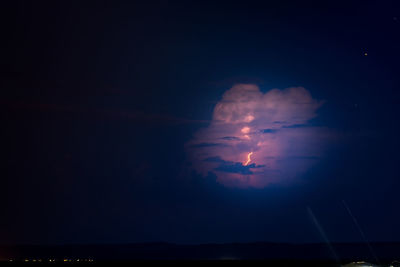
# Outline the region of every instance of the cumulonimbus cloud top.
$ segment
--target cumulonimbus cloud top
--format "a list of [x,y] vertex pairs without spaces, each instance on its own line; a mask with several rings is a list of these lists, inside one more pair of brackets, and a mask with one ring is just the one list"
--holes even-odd
[[227,186],[242,187],[253,187],[262,188],[272,184],[289,182],[305,173],[320,157],[320,140],[318,133],[319,129],[310,125],[309,121],[317,116],[316,112],[323,102],[315,100],[306,89],[299,87],[288,88],[283,90],[274,89],[265,93],[261,92],[258,86],[251,84],[238,84],[225,92],[221,100],[215,106],[212,120],[209,126],[198,131],[187,145],[191,160],[196,171],[205,176],[213,172],[217,177],[217,181]]

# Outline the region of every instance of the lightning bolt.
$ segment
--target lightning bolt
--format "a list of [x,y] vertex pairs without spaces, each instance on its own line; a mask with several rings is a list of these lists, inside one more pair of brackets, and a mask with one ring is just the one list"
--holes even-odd
[[247,158],[247,160],[244,164],[244,166],[246,166],[250,163],[251,159],[251,154],[252,156],[253,152],[249,152],[251,153],[248,153]]

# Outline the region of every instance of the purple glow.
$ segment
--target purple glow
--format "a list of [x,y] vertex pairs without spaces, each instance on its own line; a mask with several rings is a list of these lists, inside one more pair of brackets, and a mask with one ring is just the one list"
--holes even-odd
[[262,94],[257,85],[247,84],[239,84],[224,93],[222,100],[217,103],[214,109],[213,118],[209,126],[198,131],[187,145],[195,170],[205,176],[210,172],[215,173],[218,182],[226,186],[263,188],[271,184],[285,183],[294,181],[310,168],[320,158],[323,142],[321,136],[323,129],[316,127],[311,127],[308,121],[317,116],[316,111],[323,103],[312,98],[309,92],[301,87],[295,87],[282,90],[274,89]]

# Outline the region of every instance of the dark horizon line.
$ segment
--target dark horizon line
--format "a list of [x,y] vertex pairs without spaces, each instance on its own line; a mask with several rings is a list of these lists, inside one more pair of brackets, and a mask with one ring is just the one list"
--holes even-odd
[[[130,245],[163,245],[186,246],[191,246],[214,245],[253,245],[257,244],[274,245],[325,245],[325,242],[282,242],[264,241],[242,242],[218,242],[196,243],[182,243],[157,241],[153,242],[138,242],[104,243],[50,243],[46,244],[34,243],[0,243],[0,247],[9,246],[111,246],[115,245],[119,246]],[[330,241],[331,244],[343,245],[360,244],[364,244],[364,241],[339,241],[341,242]],[[369,241],[370,244],[400,244],[400,241]]]

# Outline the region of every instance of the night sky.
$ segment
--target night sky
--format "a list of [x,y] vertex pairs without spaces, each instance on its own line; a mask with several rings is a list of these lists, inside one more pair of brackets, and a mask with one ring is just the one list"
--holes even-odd
[[364,241],[342,201],[347,204],[369,241],[400,241],[399,176],[400,54],[400,5],[394,1],[327,1],[311,2],[267,1],[185,2],[169,1],[98,1],[91,3],[64,1],[13,1],[1,8],[1,86],[0,244],[130,243],[143,242],[210,243],[267,241],[280,242],[324,242],[310,215],[310,209],[332,242]]

